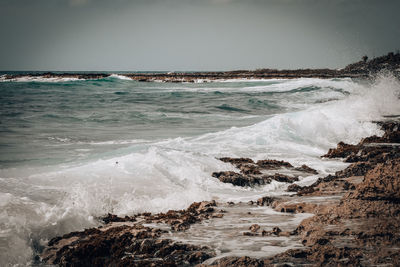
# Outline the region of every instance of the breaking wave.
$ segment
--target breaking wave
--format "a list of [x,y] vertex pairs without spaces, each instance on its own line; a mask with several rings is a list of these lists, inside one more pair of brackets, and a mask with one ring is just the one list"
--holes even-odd
[[[297,108],[288,110],[283,108],[279,112],[257,115],[258,121],[245,126],[223,127],[219,130],[185,136],[165,137],[155,140],[137,138],[126,141],[116,138],[106,141],[73,142],[79,149],[87,149],[82,145],[118,145],[110,150],[81,161],[77,160],[54,165],[9,167],[0,170],[0,261],[14,264],[31,262],[32,258],[51,237],[98,224],[97,217],[109,212],[121,215],[145,211],[156,212],[184,208],[194,201],[213,199],[224,201],[244,201],[256,198],[262,194],[282,194],[287,185],[275,181],[266,186],[254,188],[240,188],[221,183],[210,175],[214,171],[235,169],[230,165],[216,159],[222,156],[281,159],[288,161],[295,165],[306,164],[318,170],[322,176],[344,167],[345,163],[319,158],[339,141],[355,143],[362,137],[382,133],[372,121],[381,120],[384,116],[400,114],[400,82],[391,76],[382,76],[372,83],[356,82],[347,79],[333,80],[305,79],[285,81],[271,81],[267,84],[237,84],[237,87],[228,89],[231,94],[248,90],[268,92],[285,92],[302,101],[286,102],[287,97],[278,99],[276,104],[281,107],[293,104]],[[239,112],[229,99],[217,107],[225,112]],[[315,175],[301,178],[300,183],[309,183],[319,177]],[[223,88],[214,88],[212,84],[210,88],[190,88],[194,90],[211,90],[225,92]],[[51,140],[64,144],[72,142],[68,139]],[[298,89],[310,87],[318,88],[312,92]],[[258,95],[248,95],[247,98],[256,98]],[[153,102],[154,109],[161,104]],[[175,91],[186,91],[181,88]]]

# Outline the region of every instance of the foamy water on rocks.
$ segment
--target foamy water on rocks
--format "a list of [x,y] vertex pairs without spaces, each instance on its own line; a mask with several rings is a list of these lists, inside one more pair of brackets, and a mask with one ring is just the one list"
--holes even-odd
[[0,141],[0,261],[9,265],[28,265],[51,237],[99,225],[98,217],[109,213],[123,215],[146,211],[157,212],[185,208],[195,201],[208,200],[246,202],[267,195],[282,195],[288,184],[274,181],[268,185],[252,188],[241,188],[222,183],[211,175],[212,171],[235,170],[233,166],[216,159],[223,156],[286,160],[296,166],[305,164],[319,171],[319,175],[301,176],[298,184],[309,184],[319,177],[332,173],[347,166],[340,161],[321,159],[321,155],[340,141],[355,143],[363,137],[382,133],[373,121],[380,120],[385,116],[400,115],[400,83],[388,74],[369,82],[344,79],[243,80],[194,83],[144,83],[132,81],[121,75],[113,75],[107,78],[96,80],[77,80],[37,79],[1,80],[0,85],[1,136]]

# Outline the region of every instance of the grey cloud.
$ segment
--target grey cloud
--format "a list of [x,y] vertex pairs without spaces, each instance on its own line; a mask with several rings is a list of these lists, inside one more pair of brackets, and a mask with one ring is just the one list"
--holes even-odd
[[269,67],[286,68],[311,67],[341,67],[365,55],[376,56],[400,48],[400,18],[397,14],[400,7],[399,1],[355,0],[348,1],[284,0],[249,0],[245,1],[231,0],[114,0],[0,0],[0,26],[3,36],[0,46],[0,69],[85,70],[210,70]]

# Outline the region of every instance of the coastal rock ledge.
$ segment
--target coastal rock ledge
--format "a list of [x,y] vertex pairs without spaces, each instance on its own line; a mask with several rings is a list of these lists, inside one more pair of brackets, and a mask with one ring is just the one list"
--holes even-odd
[[[372,136],[362,140],[356,145],[339,143],[337,148],[331,149],[325,157],[338,157],[351,164],[347,168],[332,175],[318,179],[314,184],[304,187],[290,181],[281,181],[289,184],[287,189],[291,194],[279,197],[263,196],[246,204],[240,203],[218,203],[214,201],[195,202],[188,209],[156,214],[145,213],[122,217],[110,214],[103,218],[104,225],[79,232],[75,232],[51,239],[40,257],[43,262],[63,266],[211,266],[217,267],[230,266],[400,266],[400,140],[399,121],[379,123],[385,133],[382,137]],[[313,213],[314,215],[305,219],[294,229],[288,231],[277,226],[266,229],[261,223],[250,222],[247,232],[239,233],[233,238],[242,238],[267,241],[273,238],[283,238],[296,237],[301,248],[289,249],[282,253],[259,258],[230,256],[218,257],[219,252],[210,247],[188,244],[169,238],[179,233],[185,233],[201,222],[205,223],[217,220],[228,225],[228,215],[236,209],[224,209],[228,207],[248,207],[248,214],[261,206],[265,206],[283,214]],[[265,160],[257,162],[247,158],[221,158],[222,161],[233,164],[240,172],[221,172],[212,175],[221,180],[221,176],[232,177],[233,186],[257,186],[262,183],[257,180],[265,176],[264,172],[282,168],[296,172],[317,173],[308,166],[294,167],[288,162],[272,160]]]

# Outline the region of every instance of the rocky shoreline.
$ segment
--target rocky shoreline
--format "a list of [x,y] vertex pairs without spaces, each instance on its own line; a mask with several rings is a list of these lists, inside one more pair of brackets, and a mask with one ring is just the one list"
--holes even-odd
[[[400,77],[400,54],[389,53],[386,55],[369,60],[363,60],[349,65],[342,69],[307,69],[285,70],[270,69],[242,70],[214,72],[174,72],[152,73],[116,73],[130,79],[141,82],[169,82],[176,83],[185,82],[189,83],[202,82],[207,82],[220,80],[243,79],[284,79],[307,78],[318,78],[322,79],[343,78],[368,78],[382,71],[389,71],[395,75]],[[62,73],[44,72],[42,73],[4,74],[0,79],[3,81],[14,81],[23,78],[27,80],[44,79],[76,79],[80,80],[101,79],[114,75],[109,73]]]
[[[400,122],[396,121],[379,122],[385,134],[381,137],[373,136],[365,138],[356,145],[339,143],[337,148],[331,149],[322,157],[331,158],[341,158],[351,164],[343,170],[318,180],[309,186],[300,186],[294,183],[298,180],[297,176],[306,173],[315,175],[317,171],[305,165],[295,167],[288,162],[268,159],[255,162],[248,158],[221,158],[222,161],[230,163],[237,167],[238,172],[217,172],[212,174],[215,179],[238,186],[256,186],[269,183],[273,180],[289,183],[287,195],[278,197],[264,196],[247,203],[220,203],[213,201],[205,201],[191,204],[186,210],[171,210],[166,213],[153,214],[145,213],[122,217],[110,214],[102,218],[104,224],[99,227],[71,233],[51,239],[40,257],[40,261],[61,266],[222,266],[393,266],[400,266],[400,163]],[[228,225],[235,214],[249,222],[239,230],[232,229],[236,239],[265,243],[284,251],[270,256],[260,257],[234,256],[218,257],[219,252],[210,246],[182,242],[174,237],[189,234],[188,240],[202,227],[204,223],[216,222]],[[271,209],[278,214],[294,216],[311,214],[295,226],[280,226],[278,221],[263,225],[263,221],[269,218],[263,214],[252,214],[263,207]],[[296,248],[286,249],[281,245],[284,240],[297,244]]]

